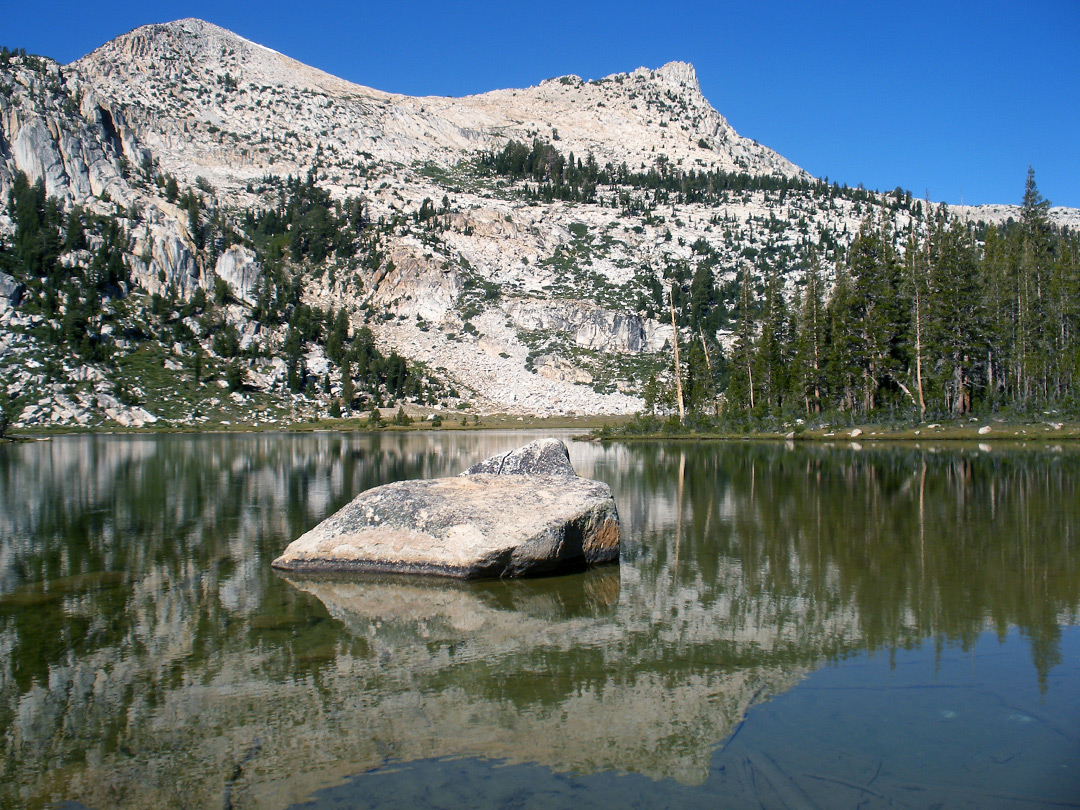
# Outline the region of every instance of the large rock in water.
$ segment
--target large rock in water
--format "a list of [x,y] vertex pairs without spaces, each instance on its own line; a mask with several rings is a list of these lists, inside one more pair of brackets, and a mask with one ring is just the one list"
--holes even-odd
[[576,569],[619,559],[620,520],[608,485],[576,476],[563,442],[550,438],[486,460],[454,478],[402,481],[370,489],[287,547],[284,553],[271,564],[276,568],[302,572],[364,572],[429,574],[471,579],[536,575]]

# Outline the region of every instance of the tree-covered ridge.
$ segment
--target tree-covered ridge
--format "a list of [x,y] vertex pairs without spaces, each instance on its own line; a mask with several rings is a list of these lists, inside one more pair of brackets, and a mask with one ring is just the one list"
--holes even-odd
[[[479,171],[526,182],[524,190],[526,199],[548,201],[597,202],[597,187],[620,188],[624,194],[630,190],[651,191],[653,201],[660,204],[697,204],[713,207],[728,203],[734,194],[758,191],[776,192],[782,203],[786,194],[804,194],[823,199],[841,197],[854,201],[867,201],[880,196],[893,208],[921,207],[921,202],[913,202],[911,194],[898,188],[887,197],[861,188],[854,189],[822,180],[772,174],[756,174],[674,166],[661,154],[648,169],[631,170],[625,162],[617,166],[609,162],[601,168],[590,151],[584,162],[571,151],[565,157],[553,144],[535,137],[531,147],[512,139],[501,150],[482,153],[475,161]],[[530,179],[537,185],[528,186]]]
[[[137,286],[130,268],[141,212],[116,207],[113,215],[91,214],[76,205],[65,210],[57,199],[46,195],[44,181],[32,183],[19,171],[5,204],[15,229],[11,239],[0,238],[0,270],[19,285],[19,309],[33,324],[27,332],[50,353],[39,373],[30,376],[41,386],[65,382],[64,365],[94,364],[117,384],[108,392],[125,405],[143,405],[150,394],[140,380],[125,374],[130,359],[149,352],[168,370],[172,354],[180,353],[185,371],[171,376],[170,385],[194,388],[219,381],[229,392],[254,393],[250,375],[258,363],[281,359],[286,369],[282,394],[299,393],[330,403],[330,414],[387,405],[396,400],[428,401],[442,391],[440,386],[395,352],[381,353],[369,326],[353,326],[348,307],[322,309],[304,302],[304,274],[345,260],[376,268],[382,259],[378,229],[366,220],[359,200],[334,201],[313,177],[280,180],[277,206],[244,211],[239,217],[218,204],[208,183],[181,192],[175,178],[148,164],[139,169],[138,179],[187,211],[189,232],[204,261],[210,264],[231,245],[241,244],[254,252],[260,271],[255,304],[242,304],[220,277],[209,291],[200,287],[185,299],[172,284],[151,295]],[[26,388],[15,400],[5,397],[3,412],[10,424],[36,386]],[[313,350],[328,359],[331,368],[316,375],[306,359]],[[263,328],[256,340],[244,339],[245,321]],[[4,363],[0,369],[6,386],[19,371]],[[74,397],[78,387],[68,379],[69,394]],[[365,321],[370,314],[354,312]]]
[[[669,295],[682,346],[676,387],[652,381],[646,393],[648,411],[675,411],[681,386],[688,422],[735,421],[827,420],[841,418],[919,420],[1001,412],[1032,416],[1048,410],[1075,416],[1080,403],[1080,235],[1049,223],[1048,208],[1029,171],[1020,221],[980,232],[940,208],[931,211],[923,231],[911,230],[902,241],[887,218],[868,216],[842,259],[836,260],[832,289],[827,290],[819,260],[811,255],[803,279],[786,295],[781,276],[767,265],[763,274],[747,265],[738,277],[738,311],[729,343],[721,350],[706,339],[723,307],[700,266],[688,288],[676,278]],[[656,428],[659,423],[645,418],[634,429]]]

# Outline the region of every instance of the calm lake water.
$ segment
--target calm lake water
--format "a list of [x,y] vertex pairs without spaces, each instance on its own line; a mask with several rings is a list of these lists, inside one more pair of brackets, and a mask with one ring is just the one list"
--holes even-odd
[[1080,447],[835,447],[740,443],[569,444],[577,471],[612,485],[625,530],[620,564],[567,577],[481,584],[393,578],[289,579],[268,564],[288,543],[368,487],[400,479],[449,475],[542,434],[452,432],[443,434],[70,437],[0,447],[0,807],[127,808],[580,807],[1077,807],[1080,796]]

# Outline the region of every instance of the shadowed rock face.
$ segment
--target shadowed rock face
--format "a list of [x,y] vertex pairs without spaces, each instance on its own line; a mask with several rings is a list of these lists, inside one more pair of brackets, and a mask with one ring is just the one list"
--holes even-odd
[[0,272],[0,311],[5,310],[18,305],[23,293],[23,285],[19,283],[11,276],[4,273]]
[[563,442],[549,438],[488,459],[455,478],[397,482],[367,490],[335,514],[289,545],[272,566],[285,570],[307,572],[361,572],[430,574],[468,579],[525,576],[571,570],[618,560],[620,534],[619,517],[608,485],[576,476]]

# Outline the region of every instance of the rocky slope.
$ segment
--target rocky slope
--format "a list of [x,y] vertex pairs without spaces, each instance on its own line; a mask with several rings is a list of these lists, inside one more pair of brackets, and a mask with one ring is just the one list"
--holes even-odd
[[[296,393],[286,387],[286,325],[258,317],[260,292],[274,268],[244,223],[247,212],[282,209],[289,178],[309,177],[340,206],[356,202],[379,260],[333,251],[324,259],[285,261],[309,307],[347,311],[350,334],[366,324],[383,352],[395,351],[420,364],[423,394],[411,397],[428,405],[532,413],[628,413],[639,409],[644,381],[666,367],[673,332],[662,293],[680,272],[706,257],[713,263],[719,297],[735,305],[726,287],[743,267],[767,259],[793,286],[813,245],[828,264],[870,212],[889,219],[898,232],[919,227],[921,207],[909,197],[828,188],[768,148],[738,135],[702,95],[693,66],[680,62],[589,81],[566,75],[532,87],[459,98],[416,98],[389,94],[343,81],[205,22],[190,20],[138,28],[63,68],[49,60],[14,56],[0,70],[0,198],[6,203],[20,171],[62,206],[117,220],[127,238],[125,253],[134,312],[150,307],[154,295],[183,301],[227,287],[214,323],[237,330],[244,350],[243,386],[229,395],[194,374],[201,418],[189,401],[169,410],[165,396],[117,397],[120,382],[109,365],[63,358],[51,375],[35,372],[49,352],[34,333],[60,325],[29,308],[18,278],[0,274],[0,371],[25,423],[187,422],[210,418],[248,421],[326,415],[347,381],[316,339],[305,342],[305,368],[320,384]],[[576,200],[539,195],[541,177],[524,183],[484,170],[482,156],[496,154],[511,142],[546,144],[574,164],[599,167],[609,180]],[[630,180],[632,173],[681,178],[690,172],[736,173],[775,180],[716,193],[706,202]],[[169,373],[218,355],[211,328],[190,323],[193,340],[156,337],[153,364]],[[95,232],[86,248],[60,257],[70,267],[84,266],[101,243]],[[964,216],[1000,222],[1016,211],[1000,205],[992,210],[964,209]],[[0,234],[16,242],[14,213],[8,205],[0,215]],[[1058,210],[1058,222],[1080,223],[1078,212]],[[117,351],[132,354],[142,345],[118,339]],[[220,238],[202,239],[212,224]]]

